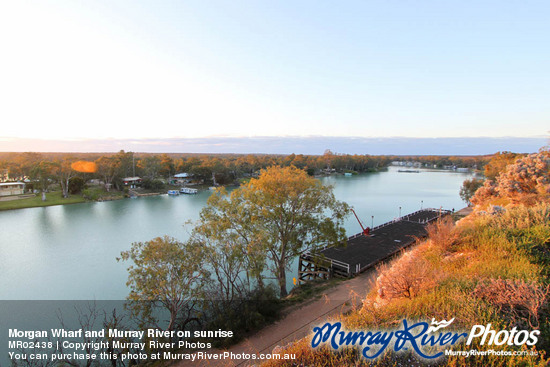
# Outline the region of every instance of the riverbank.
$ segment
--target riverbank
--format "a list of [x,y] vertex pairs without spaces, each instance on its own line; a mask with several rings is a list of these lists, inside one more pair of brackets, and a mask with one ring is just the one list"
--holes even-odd
[[63,198],[62,193],[58,191],[54,192],[46,193],[46,201],[42,201],[41,194],[33,194],[32,196],[26,195],[22,198],[14,199],[9,197],[10,200],[0,200],[0,211],[38,207],[42,207],[60,205],[83,203],[87,201],[85,198],[79,195],[72,195],[68,198]]
[[[73,204],[89,202],[101,202],[125,199],[132,196],[137,197],[145,197],[162,195],[166,194],[168,190],[180,190],[181,186],[168,185],[159,192],[158,190],[130,189],[128,193],[120,191],[107,191],[95,187],[90,189],[86,189],[80,194],[71,194],[68,199],[63,197],[61,191],[54,191],[46,193],[46,201],[42,201],[41,194],[28,194],[13,196],[0,197],[0,211],[30,208]],[[206,185],[197,185],[192,187],[202,191],[208,191],[210,186]],[[227,187],[236,187],[239,185],[227,185]]]
[[[391,264],[382,268],[367,295],[360,294],[359,306],[348,313],[342,312],[334,316],[333,320],[341,322],[344,329],[351,330],[388,330],[396,328],[396,320],[422,320],[428,322],[433,317],[437,320],[452,320],[453,324],[448,331],[470,330],[473,325],[494,325],[495,330],[516,329],[541,330],[536,347],[484,345],[475,340],[470,348],[482,351],[493,349],[518,351],[529,349],[536,353],[518,354],[507,358],[505,365],[546,366],[545,354],[549,348],[547,296],[550,288],[548,284],[548,258],[545,245],[550,234],[550,207],[546,204],[539,204],[529,208],[523,207],[508,208],[504,213],[489,215],[469,215],[454,225],[450,222],[442,222],[431,231],[429,240],[402,255]],[[280,353],[299,355],[299,365],[358,365],[365,360],[350,348],[337,353],[329,346],[312,348],[309,338],[303,338],[297,342],[276,350]],[[467,357],[458,355],[442,357],[437,363],[457,366],[474,366],[503,365],[503,357],[489,353],[481,354]],[[380,366],[397,365],[423,365],[422,360],[413,353],[395,353],[389,350],[379,358],[372,361],[372,365]],[[272,361],[264,364],[268,366],[289,366],[285,361]]]

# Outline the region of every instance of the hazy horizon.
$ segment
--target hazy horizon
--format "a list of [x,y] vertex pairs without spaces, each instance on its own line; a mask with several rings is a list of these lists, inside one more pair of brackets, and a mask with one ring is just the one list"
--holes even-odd
[[318,155],[329,149],[335,153],[350,154],[395,155],[484,155],[504,151],[523,153],[535,152],[548,144],[548,137],[528,137],[524,138],[510,137],[493,138],[489,137],[429,138],[385,137],[374,138],[360,137],[286,136],[257,136],[255,137],[218,137],[196,138],[138,139],[73,139],[69,140],[4,138],[0,138],[0,151],[5,152],[60,152],[91,153],[116,152],[121,150],[148,153],[164,153],[263,154],[299,154]]

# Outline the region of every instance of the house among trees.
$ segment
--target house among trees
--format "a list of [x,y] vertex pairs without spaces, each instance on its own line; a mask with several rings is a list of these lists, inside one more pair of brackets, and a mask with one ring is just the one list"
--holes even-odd
[[139,177],[127,177],[123,179],[123,182],[125,186],[130,186],[131,188],[135,188],[136,186],[140,186],[142,183],[142,179]]
[[170,182],[172,184],[176,185],[180,185],[187,184],[191,182],[191,178],[193,175],[189,173],[177,173],[179,174],[175,174]]
[[24,194],[25,187],[25,183],[21,182],[3,182],[5,183],[0,183],[0,196],[20,195]]

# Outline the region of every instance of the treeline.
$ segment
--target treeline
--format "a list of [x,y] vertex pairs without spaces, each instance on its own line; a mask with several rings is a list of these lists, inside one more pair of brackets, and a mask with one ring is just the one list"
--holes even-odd
[[199,179],[209,180],[221,184],[228,184],[239,178],[255,175],[259,170],[275,165],[284,166],[293,166],[305,170],[311,175],[327,172],[343,172],[347,171],[364,172],[375,171],[388,165],[393,161],[404,161],[419,162],[424,165],[440,167],[447,165],[454,165],[462,167],[480,168],[490,159],[486,156],[382,156],[338,154],[328,150],[322,155],[304,155],[300,154],[280,155],[271,155],[251,154],[247,155],[227,154],[157,154],[126,152],[122,150],[117,153],[0,153],[0,170],[7,171],[11,179],[27,178],[34,181],[46,182],[53,180],[62,183],[67,176],[76,176],[75,172],[71,172],[71,164],[80,160],[96,163],[97,169],[93,172],[81,172],[77,175],[85,180],[96,178],[121,191],[124,177],[137,176],[150,180],[167,179],[177,173],[188,173]]
[[[446,166],[452,166],[476,169],[482,169],[491,159],[494,155],[466,156],[443,156],[428,155],[424,156],[387,156],[392,161],[397,161],[418,162],[426,166],[438,168],[443,168]],[[501,154],[500,152],[495,154]]]

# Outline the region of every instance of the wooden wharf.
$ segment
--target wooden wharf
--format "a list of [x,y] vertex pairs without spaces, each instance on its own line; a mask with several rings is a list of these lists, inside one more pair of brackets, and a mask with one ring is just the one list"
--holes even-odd
[[352,277],[376,265],[415,243],[418,239],[427,237],[426,225],[452,212],[448,210],[426,208],[406,215],[370,229],[369,235],[365,236],[362,232],[348,238],[346,245],[341,247],[327,247],[314,252],[307,250],[301,253],[299,259],[299,271],[298,278],[300,284],[318,278],[328,279],[334,277]]

